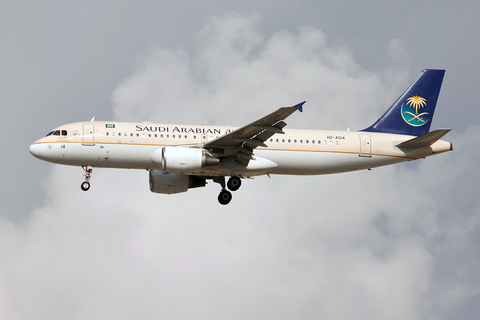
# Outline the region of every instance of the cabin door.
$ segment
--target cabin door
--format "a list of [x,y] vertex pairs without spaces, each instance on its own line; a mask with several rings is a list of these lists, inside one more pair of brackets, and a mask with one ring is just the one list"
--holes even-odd
[[94,124],[92,123],[87,123],[83,125],[83,130],[82,145],[87,146],[93,146],[94,144]]
[[371,157],[371,142],[370,135],[368,134],[360,134],[360,152],[359,156],[362,157]]

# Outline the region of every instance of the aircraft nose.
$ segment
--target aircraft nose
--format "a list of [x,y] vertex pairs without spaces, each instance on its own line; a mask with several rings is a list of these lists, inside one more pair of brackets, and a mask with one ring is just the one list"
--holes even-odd
[[40,158],[41,153],[40,149],[40,145],[38,144],[31,144],[29,148],[30,153],[37,158]]

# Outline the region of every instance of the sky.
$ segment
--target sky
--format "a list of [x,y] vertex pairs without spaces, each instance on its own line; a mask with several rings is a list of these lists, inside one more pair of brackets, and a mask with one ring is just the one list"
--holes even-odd
[[[244,1],[149,1],[128,2],[6,1],[0,3],[0,97],[5,134],[1,171],[4,183],[0,187],[0,319],[84,319],[88,318],[241,319],[476,319],[480,311],[480,237],[480,169],[480,117],[478,84],[480,40],[474,33],[480,29],[478,1]],[[447,69],[431,129],[453,128],[444,139],[453,143],[455,151],[413,162],[365,171],[323,176],[265,176],[245,180],[228,207],[217,204],[218,183],[172,196],[150,193],[146,170],[94,169],[89,192],[80,191],[83,169],[45,163],[29,155],[28,146],[54,128],[65,123],[91,120],[139,121],[242,126],[279,108],[306,100],[303,113],[296,113],[287,119],[288,128],[359,130],[373,124],[424,68]]]

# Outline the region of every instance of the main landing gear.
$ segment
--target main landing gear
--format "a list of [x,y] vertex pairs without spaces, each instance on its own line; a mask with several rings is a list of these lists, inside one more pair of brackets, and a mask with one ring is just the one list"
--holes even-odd
[[227,186],[229,190],[234,191],[238,190],[240,188],[241,184],[241,180],[239,177],[233,176],[228,180],[227,184],[225,184],[225,177],[223,176],[221,177],[214,177],[213,180],[214,182],[219,183],[222,187],[222,189],[218,197],[218,200],[220,204],[225,205],[229,203],[232,199],[232,193],[227,190],[226,189],[226,185]]
[[85,179],[85,180],[81,185],[81,189],[84,191],[88,191],[90,187],[90,185],[89,181],[91,177],[91,174],[93,170],[93,167],[89,165],[82,167],[85,173],[84,175]]

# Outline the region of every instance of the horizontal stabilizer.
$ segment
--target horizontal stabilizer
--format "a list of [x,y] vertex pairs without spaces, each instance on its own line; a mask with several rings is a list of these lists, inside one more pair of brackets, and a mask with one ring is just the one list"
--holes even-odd
[[452,130],[450,129],[438,129],[425,134],[414,138],[403,142],[397,145],[396,146],[400,148],[419,148],[423,147],[430,146],[441,138],[450,131]]

